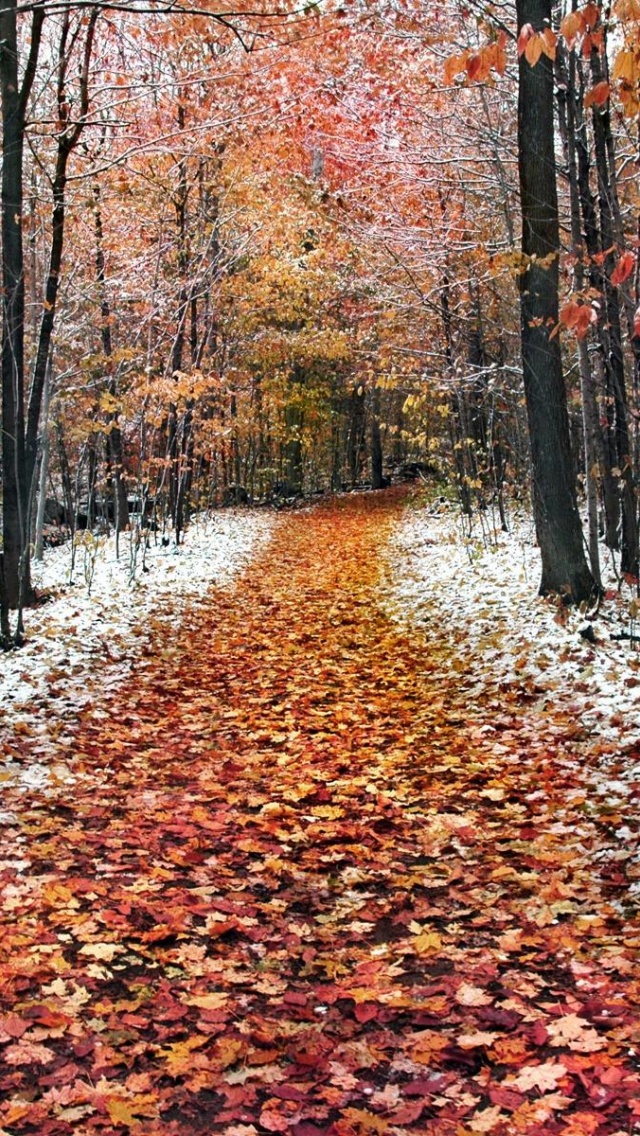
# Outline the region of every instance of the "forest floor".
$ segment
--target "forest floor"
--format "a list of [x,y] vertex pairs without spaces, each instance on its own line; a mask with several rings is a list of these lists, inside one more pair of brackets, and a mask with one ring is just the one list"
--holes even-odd
[[[211,1136],[253,1136],[276,1132],[302,1136],[529,1134],[533,1136],[627,1136],[640,1130],[640,860],[638,846],[639,744],[614,721],[637,679],[632,647],[617,709],[599,719],[594,657],[600,648],[569,631],[561,607],[544,608],[553,624],[542,645],[533,627],[530,652],[550,655],[535,671],[521,640],[501,657],[497,635],[509,642],[508,615],[443,591],[434,555],[427,579],[416,561],[416,528],[397,546],[401,498],[392,493],[343,498],[281,518],[232,586],[215,588],[178,623],[179,600],[144,640],[125,685],[96,686],[76,723],[48,735],[49,771],[36,784],[15,772],[44,757],[44,734],[28,719],[8,755],[1,816],[0,1133],[15,1136]],[[421,591],[421,623],[406,617],[412,586]],[[585,690],[560,691],[563,666],[579,677]],[[403,588],[393,583],[404,558],[417,569]],[[551,657],[554,628],[564,638],[560,663]]]

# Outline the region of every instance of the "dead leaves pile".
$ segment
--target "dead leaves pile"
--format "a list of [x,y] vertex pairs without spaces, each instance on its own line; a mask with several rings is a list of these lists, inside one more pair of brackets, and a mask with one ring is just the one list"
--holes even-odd
[[625,806],[590,799],[590,756],[578,723],[536,714],[521,691],[506,690],[468,701],[479,680],[473,658],[452,686],[447,643],[398,628],[383,612],[378,551],[400,506],[392,494],[354,498],[280,521],[274,543],[231,593],[213,593],[210,606],[147,657],[136,686],[116,696],[76,730],[71,766],[76,782],[25,795],[9,788],[2,811],[0,1025],[0,1132],[9,1136],[184,1136],[195,1134],[320,1136],[522,1134],[536,1136],[622,1136],[640,1128],[640,1001],[637,823]]

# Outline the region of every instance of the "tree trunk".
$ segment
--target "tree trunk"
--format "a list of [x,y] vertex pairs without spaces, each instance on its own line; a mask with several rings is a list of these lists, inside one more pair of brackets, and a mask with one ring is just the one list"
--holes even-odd
[[[519,65],[518,148],[522,219],[522,246],[526,267],[521,279],[521,333],[524,385],[531,446],[533,509],[542,563],[540,594],[559,593],[576,603],[589,598],[597,589],[585,558],[572,460],[566,395],[558,336],[550,338],[558,323],[559,230],[554,145],[553,96],[553,73],[551,61],[544,53],[534,67],[522,55]],[[537,34],[551,23],[551,0],[516,0],[518,29],[529,23]]]
[[[580,295],[584,286],[584,250],[581,227],[580,199],[576,140],[577,128],[578,93],[576,86],[576,61],[573,53],[569,56],[563,45],[559,43],[557,57],[558,79],[558,98],[560,129],[565,155],[569,185],[571,236],[574,290]],[[584,479],[588,520],[588,544],[591,569],[598,588],[602,588],[599,547],[598,490],[599,474],[603,463],[601,458],[602,444],[600,433],[596,387],[593,377],[586,338],[581,338],[578,344],[584,452]]]
[[[614,436],[621,491],[622,528],[621,537],[621,571],[638,576],[638,539],[637,504],[632,464],[628,419],[628,414],[618,289],[611,281],[610,276],[615,266],[613,250],[621,225],[615,223],[619,210],[615,174],[615,150],[611,128],[609,102],[608,98],[603,107],[593,107],[593,119],[602,248],[604,254],[603,277],[604,309],[609,341],[609,350],[605,357],[605,369],[613,397],[614,417]],[[591,51],[592,78],[595,85],[605,77],[598,51]]]
[[[117,380],[113,365],[113,342],[111,328],[111,310],[106,288],[106,265],[104,251],[102,216],[99,185],[95,183],[93,189],[94,215],[94,226],[96,246],[96,273],[100,298],[101,338],[106,371],[108,376],[107,390],[113,401],[117,399]],[[117,532],[123,532],[129,522],[129,516],[127,490],[124,474],[124,457],[122,435],[117,411],[112,408],[107,413],[107,445],[114,490],[115,527]]]
[[458,489],[462,510],[465,516],[472,516],[471,496],[464,461],[463,443],[464,433],[461,428],[459,398],[454,387],[455,382],[453,352],[452,316],[449,298],[450,286],[448,271],[443,273],[440,295],[440,312],[443,326],[446,369],[446,376],[450,389],[449,404],[450,412],[448,417],[450,436]]
[[356,486],[361,477],[366,426],[365,392],[363,385],[360,384],[352,390],[350,398],[350,414],[348,444],[348,457],[349,475],[352,487]]
[[[189,194],[186,159],[182,157],[178,164],[178,182],[174,202],[178,256],[179,290],[176,329],[171,356],[171,374],[178,381],[183,364],[189,303],[189,294],[187,284],[187,276],[189,257],[187,238],[187,206]],[[167,431],[167,455],[169,466],[169,498],[171,515],[174,526],[177,520],[180,474],[178,405],[172,402],[169,408]],[[184,131],[186,119],[184,106],[181,101],[178,105],[178,131]],[[179,530],[176,534],[176,542],[179,543],[180,535]]]
[[[595,201],[591,188],[591,156],[584,109],[585,85],[581,65],[574,59],[573,64],[577,80],[574,102],[575,118],[574,136],[576,149],[578,190],[587,263],[589,284],[597,292],[602,292],[603,287],[600,260],[601,245]],[[600,423],[600,416],[597,405],[595,411],[596,435],[604,505],[605,539],[608,547],[616,550],[619,546],[620,502],[617,489],[617,484],[612,472],[616,461],[612,439],[613,422],[609,422],[610,408],[605,399],[602,417],[604,429]],[[608,351],[608,331],[602,318],[598,321],[597,330],[600,351],[597,361],[597,384],[605,393],[604,370],[604,358]]]
[[303,397],[303,390],[306,380],[304,369],[296,363],[291,372],[289,383],[289,394],[284,413],[285,419],[286,440],[284,447],[284,480],[291,491],[295,494],[302,493],[304,484],[304,471],[302,435],[304,424]]
[[5,647],[10,644],[9,609],[18,607],[20,599],[20,567],[27,540],[26,519],[27,493],[24,481],[24,323],[25,301],[22,227],[23,191],[24,105],[18,85],[17,0],[8,0],[0,10],[0,73],[3,137],[2,188],[2,469],[3,495],[3,554],[1,580],[2,635]]
[[374,490],[380,489],[384,486],[383,463],[383,457],[380,422],[380,391],[378,386],[374,384],[371,397],[371,466],[372,486]]
[[38,475],[38,494],[35,527],[34,552],[34,559],[42,562],[44,551],[44,530],[46,506],[46,492],[49,470],[50,444],[49,431],[49,414],[52,380],[50,363],[46,377],[43,400],[40,460]]

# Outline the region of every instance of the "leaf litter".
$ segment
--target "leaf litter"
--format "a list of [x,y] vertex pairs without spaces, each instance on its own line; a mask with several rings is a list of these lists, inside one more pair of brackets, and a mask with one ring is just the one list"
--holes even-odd
[[[565,704],[542,704],[522,682],[484,680],[479,655],[459,648],[434,595],[425,628],[400,617],[389,566],[397,556],[399,498],[391,494],[338,499],[308,512],[278,518],[273,535],[231,589],[215,588],[184,622],[158,630],[127,681],[84,709],[81,721],[50,742],[53,763],[64,758],[70,781],[51,776],[45,788],[10,779],[5,782],[0,903],[3,909],[0,985],[0,1132],[17,1134],[173,1136],[217,1132],[232,1136],[285,1132],[298,1136],[528,1134],[620,1136],[640,1126],[639,918],[633,886],[638,874],[634,795],[591,794],[591,778],[622,778],[639,755],[605,748]],[[22,737],[24,762],[34,736]]]

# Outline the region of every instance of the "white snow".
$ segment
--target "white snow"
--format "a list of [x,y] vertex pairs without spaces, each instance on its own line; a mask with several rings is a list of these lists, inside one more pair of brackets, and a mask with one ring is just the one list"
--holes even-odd
[[[153,634],[172,622],[179,623],[189,608],[203,601],[211,585],[228,586],[267,541],[274,523],[273,515],[233,510],[213,513],[187,529],[182,545],[164,545],[151,534],[148,549],[139,544],[139,530],[120,535],[118,557],[114,540],[83,534],[75,550],[75,567],[71,573],[72,548],[69,543],[46,551],[43,562],[33,564],[33,582],[38,589],[54,597],[25,613],[27,643],[20,649],[0,656],[0,784],[10,782],[29,789],[45,787],[50,779],[68,780],[72,777],[64,760],[66,731],[87,704],[99,705],[106,692],[126,681]],[[28,761],[20,761],[27,742]]]
[[[640,740],[640,652],[637,644],[628,640],[616,641],[612,634],[640,632],[632,617],[635,590],[617,578],[609,550],[601,549],[606,597],[597,613],[566,608],[561,601],[538,597],[540,560],[531,519],[516,516],[509,521],[510,531],[504,534],[490,514],[463,525],[458,507],[445,502],[425,507],[409,507],[395,530],[389,551],[392,574],[391,602],[396,618],[428,626],[435,617],[438,629],[450,638],[452,675],[473,657],[478,669],[478,690],[516,684],[537,700],[537,707],[570,711],[605,751],[628,746]],[[597,642],[590,642],[579,635],[590,623]]]

